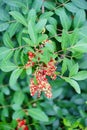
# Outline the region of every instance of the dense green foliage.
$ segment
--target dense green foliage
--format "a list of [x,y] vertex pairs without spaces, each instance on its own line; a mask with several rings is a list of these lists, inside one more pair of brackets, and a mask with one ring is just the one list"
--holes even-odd
[[[87,130],[87,53],[87,1],[85,0],[24,0],[0,0],[0,130],[15,130],[17,126],[16,118],[25,119],[28,126],[30,130]],[[53,80],[48,77],[49,82],[52,87],[52,93],[53,95],[51,99],[47,99],[42,92],[40,99],[39,97],[38,99],[36,94],[34,97],[30,96],[30,88],[29,90],[30,79],[35,70],[41,63],[46,64],[50,61],[51,58],[55,59],[57,68],[56,72],[57,76],[56,80]],[[27,52],[33,52],[40,48],[45,52],[42,54],[37,53],[35,59],[34,57],[34,62],[37,63],[36,66],[25,69],[25,66],[28,60]],[[41,46],[46,39],[47,41],[45,46]],[[38,57],[40,58],[40,62],[38,64]]]

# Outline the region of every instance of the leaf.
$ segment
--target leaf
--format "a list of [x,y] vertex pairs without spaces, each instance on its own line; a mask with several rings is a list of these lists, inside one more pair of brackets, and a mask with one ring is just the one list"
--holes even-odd
[[56,31],[53,25],[47,25],[46,28],[52,35],[56,35]]
[[31,9],[28,14],[28,21],[30,21],[31,19],[32,23],[35,23],[37,17],[36,12],[36,10],[35,9]]
[[66,72],[67,68],[67,59],[65,58],[63,59],[62,68],[62,75]]
[[16,21],[17,19],[17,21],[25,26],[27,26],[27,24],[26,20],[23,15],[19,12],[15,11],[11,11],[10,14],[10,16],[11,14]]
[[81,71],[76,74],[77,75],[72,76],[72,78],[79,81],[79,80],[83,80],[87,79],[87,71]]
[[0,47],[0,60],[4,59],[11,51],[11,49],[4,47]]
[[75,29],[71,35],[70,33],[70,45],[75,45],[77,42],[79,38],[79,30],[77,29]]
[[82,26],[86,21],[86,15],[84,10],[81,10],[77,11],[75,16],[74,19],[74,28],[77,28]]
[[54,26],[54,27],[56,31],[57,25],[57,20],[55,18],[51,17],[48,19],[48,21],[49,23]]
[[37,42],[37,34],[36,34],[34,26],[33,26],[31,21],[29,21],[28,26],[28,32],[33,43],[36,44]]
[[74,80],[73,80],[69,78],[65,77],[66,78],[62,78],[71,85],[79,95],[81,92],[79,84]]
[[22,7],[26,8],[25,4],[20,0],[3,0],[6,4],[14,7]]
[[0,20],[3,21],[9,21],[10,19],[8,12],[7,12],[4,8],[0,7]]
[[1,22],[0,20],[0,32],[4,31],[9,27],[9,23],[7,22]]
[[13,63],[9,61],[3,60],[0,66],[1,70],[5,72],[9,72],[16,69],[18,66]]
[[39,12],[43,2],[42,0],[34,0],[32,5],[32,9],[33,8],[38,12]]
[[45,1],[44,4],[45,7],[50,10],[55,10],[55,2]]
[[54,14],[54,13],[50,11],[48,12],[44,12],[44,13],[40,15],[40,19],[45,19],[43,18],[48,19]]
[[33,47],[34,45],[32,41],[28,38],[24,37],[21,38],[27,43],[25,44],[27,44]]
[[12,119],[19,119],[20,117],[20,119],[24,117],[25,113],[23,110],[17,110],[19,111],[15,111],[12,116]]
[[26,71],[27,75],[31,75],[32,73],[32,67],[30,67],[26,69]]
[[39,35],[38,39],[38,43],[42,43],[43,41],[47,40],[48,36],[46,34],[42,34],[40,35]]
[[83,0],[72,0],[72,3],[76,6],[82,9],[87,9],[87,2],[85,0],[81,1]]
[[36,25],[35,28],[37,33],[41,33],[47,22],[47,19],[40,19]]
[[70,45],[70,39],[69,35],[67,31],[63,29],[62,36],[62,42],[61,46],[62,44],[62,49],[65,50],[66,50],[66,47],[67,49]]
[[22,91],[18,91],[14,93],[13,100],[12,99],[13,104],[17,104],[22,105],[23,102],[25,97],[24,93]]
[[64,7],[69,11],[73,13],[76,13],[79,9],[79,8],[75,6],[72,2],[68,2],[70,3],[64,4]]
[[16,22],[17,23],[13,23],[9,26],[8,31],[10,38],[12,38],[19,28],[20,27],[20,23]]
[[6,32],[5,32],[3,36],[3,41],[5,45],[6,46],[10,48],[13,48],[13,43],[10,38],[9,34]]
[[61,23],[63,27],[65,30],[69,30],[69,29],[71,26],[71,22],[72,22],[71,18],[67,15],[64,9],[65,8],[58,8],[60,9],[56,9],[55,12],[60,18]]
[[11,126],[4,122],[0,122],[0,128],[3,130],[12,130],[13,128]]
[[49,120],[47,116],[43,111],[38,108],[30,108],[32,109],[28,109],[28,113],[30,117],[31,116],[33,118],[42,122],[48,122],[48,120]]
[[17,68],[19,69],[14,70],[11,74],[9,82],[10,86],[12,86],[16,84],[16,82],[23,70],[24,69]]
[[2,92],[6,95],[10,95],[10,91],[8,87],[6,87],[2,86]]
[[87,54],[87,43],[77,43],[76,45],[71,47],[72,52],[73,51],[76,51],[81,53],[85,53],[86,52]]
[[79,68],[78,63],[74,65],[71,69],[69,75],[70,77],[78,73]]

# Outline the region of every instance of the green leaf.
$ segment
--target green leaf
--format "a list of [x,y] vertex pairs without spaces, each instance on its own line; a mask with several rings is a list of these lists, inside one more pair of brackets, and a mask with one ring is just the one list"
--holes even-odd
[[10,19],[8,12],[7,12],[4,8],[0,7],[0,20],[3,21],[9,21]]
[[77,75],[72,76],[72,78],[79,81],[79,80],[83,80],[87,79],[87,71],[81,71],[76,74]]
[[72,23],[71,19],[66,13],[64,9],[65,8],[60,8],[55,11],[55,12],[60,18],[61,23],[63,27],[65,30],[69,30],[69,29],[71,26],[71,21]]
[[46,28],[52,35],[56,35],[56,31],[53,25],[47,25]]
[[11,74],[9,82],[10,86],[12,86],[16,84],[17,80],[22,72],[24,70],[19,68],[15,70],[14,70]]
[[56,49],[56,46],[54,42],[50,41],[46,43],[45,46],[48,51],[53,53]]
[[75,6],[72,2],[68,2],[70,3],[64,4],[64,7],[69,11],[73,13],[76,13],[79,9],[79,8]]
[[75,29],[71,35],[70,33],[70,45],[75,45],[77,43],[79,36],[79,30],[77,29]]
[[42,5],[43,1],[41,0],[34,0],[32,5],[32,9],[33,7],[37,12],[41,10],[40,9]]
[[77,11],[75,16],[74,19],[74,28],[77,28],[82,26],[86,21],[86,15],[84,10],[81,10]]
[[76,51],[81,53],[85,53],[86,52],[87,54],[87,43],[77,43],[76,45],[71,47],[72,52],[73,51]]
[[54,13],[50,11],[48,12],[44,12],[44,13],[40,15],[40,19],[45,19],[43,18],[48,19],[54,14]]
[[20,0],[3,0],[6,4],[14,7],[22,7],[26,8],[25,4]]
[[63,79],[71,85],[79,95],[81,92],[79,84],[74,80],[66,77],[64,78]]
[[21,38],[27,43],[25,44],[27,44],[31,46],[34,46],[33,42],[28,38],[24,37]]
[[54,27],[56,31],[57,25],[57,20],[55,18],[51,17],[48,19],[48,21],[49,23],[54,26]]
[[6,86],[7,87],[3,86],[2,87],[2,92],[6,95],[10,95],[10,91],[8,87]]
[[43,35],[39,35],[38,39],[38,43],[42,43],[45,39],[46,41],[48,37],[46,34],[41,34]]
[[23,103],[25,96],[23,92],[22,91],[18,91],[14,93],[13,100],[12,99],[13,104],[17,104],[21,105]]
[[9,26],[8,31],[10,38],[12,38],[19,28],[20,27],[20,23],[16,22],[17,23],[13,23]]
[[1,22],[0,20],[0,32],[4,31],[9,27],[9,23],[7,22]]
[[11,51],[11,49],[4,47],[0,47],[0,60],[4,59]]
[[20,117],[20,119],[24,117],[25,113],[23,110],[17,110],[19,111],[15,111],[12,116],[12,119],[19,119]]
[[13,128],[11,126],[4,122],[0,122],[0,126],[1,130],[12,130]]
[[26,71],[27,75],[31,75],[32,73],[32,67],[30,67],[26,69]]
[[35,9],[31,9],[28,14],[28,21],[30,21],[31,19],[32,23],[35,23],[37,17],[36,12],[36,10]]
[[37,35],[35,31],[35,27],[33,26],[31,21],[29,21],[28,26],[28,32],[33,43],[36,44],[37,42]]
[[62,44],[61,45],[63,50],[66,50],[70,45],[70,38],[68,32],[65,30],[63,30],[62,35]]
[[16,69],[18,66],[13,63],[9,61],[3,60],[0,66],[1,70],[5,72],[9,72]]
[[32,109],[28,109],[28,113],[30,117],[31,116],[33,118],[42,122],[48,122],[48,120],[49,120],[47,116],[43,111],[38,108],[30,108]]
[[70,77],[78,73],[79,68],[78,63],[74,65],[71,69],[69,75]]
[[55,10],[55,2],[45,1],[44,4],[45,7],[50,10]]
[[16,111],[21,109],[21,108],[20,104],[14,104],[12,105],[11,106],[14,111]]
[[72,0],[72,3],[76,6],[82,9],[87,9],[87,2],[85,0],[81,1],[83,0]]
[[10,14],[10,16],[11,14],[16,21],[17,19],[17,21],[25,26],[27,26],[27,24],[26,20],[23,15],[19,12],[15,11],[11,11]]
[[3,41],[5,45],[6,46],[10,48],[13,48],[13,43],[10,38],[9,34],[6,32],[5,32],[3,36]]
[[67,59],[65,58],[63,59],[62,68],[62,75],[66,72],[67,68]]
[[40,19],[36,25],[35,28],[37,33],[41,33],[47,22],[47,19]]

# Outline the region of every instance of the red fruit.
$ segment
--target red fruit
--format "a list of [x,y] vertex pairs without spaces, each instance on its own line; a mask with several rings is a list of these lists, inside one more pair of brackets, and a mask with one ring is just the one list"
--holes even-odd
[[23,128],[23,130],[30,130],[27,128],[29,127],[25,125],[21,128]]
[[26,121],[25,120],[21,120],[18,124],[19,127],[23,127],[21,126],[25,125]]
[[28,52],[29,59],[31,59],[35,57],[35,54],[31,52]]

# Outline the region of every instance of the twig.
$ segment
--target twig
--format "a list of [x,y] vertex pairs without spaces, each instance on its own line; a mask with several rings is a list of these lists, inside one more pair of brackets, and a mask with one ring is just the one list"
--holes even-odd
[[43,0],[42,7],[42,13],[46,12],[45,11],[44,4],[44,0]]

